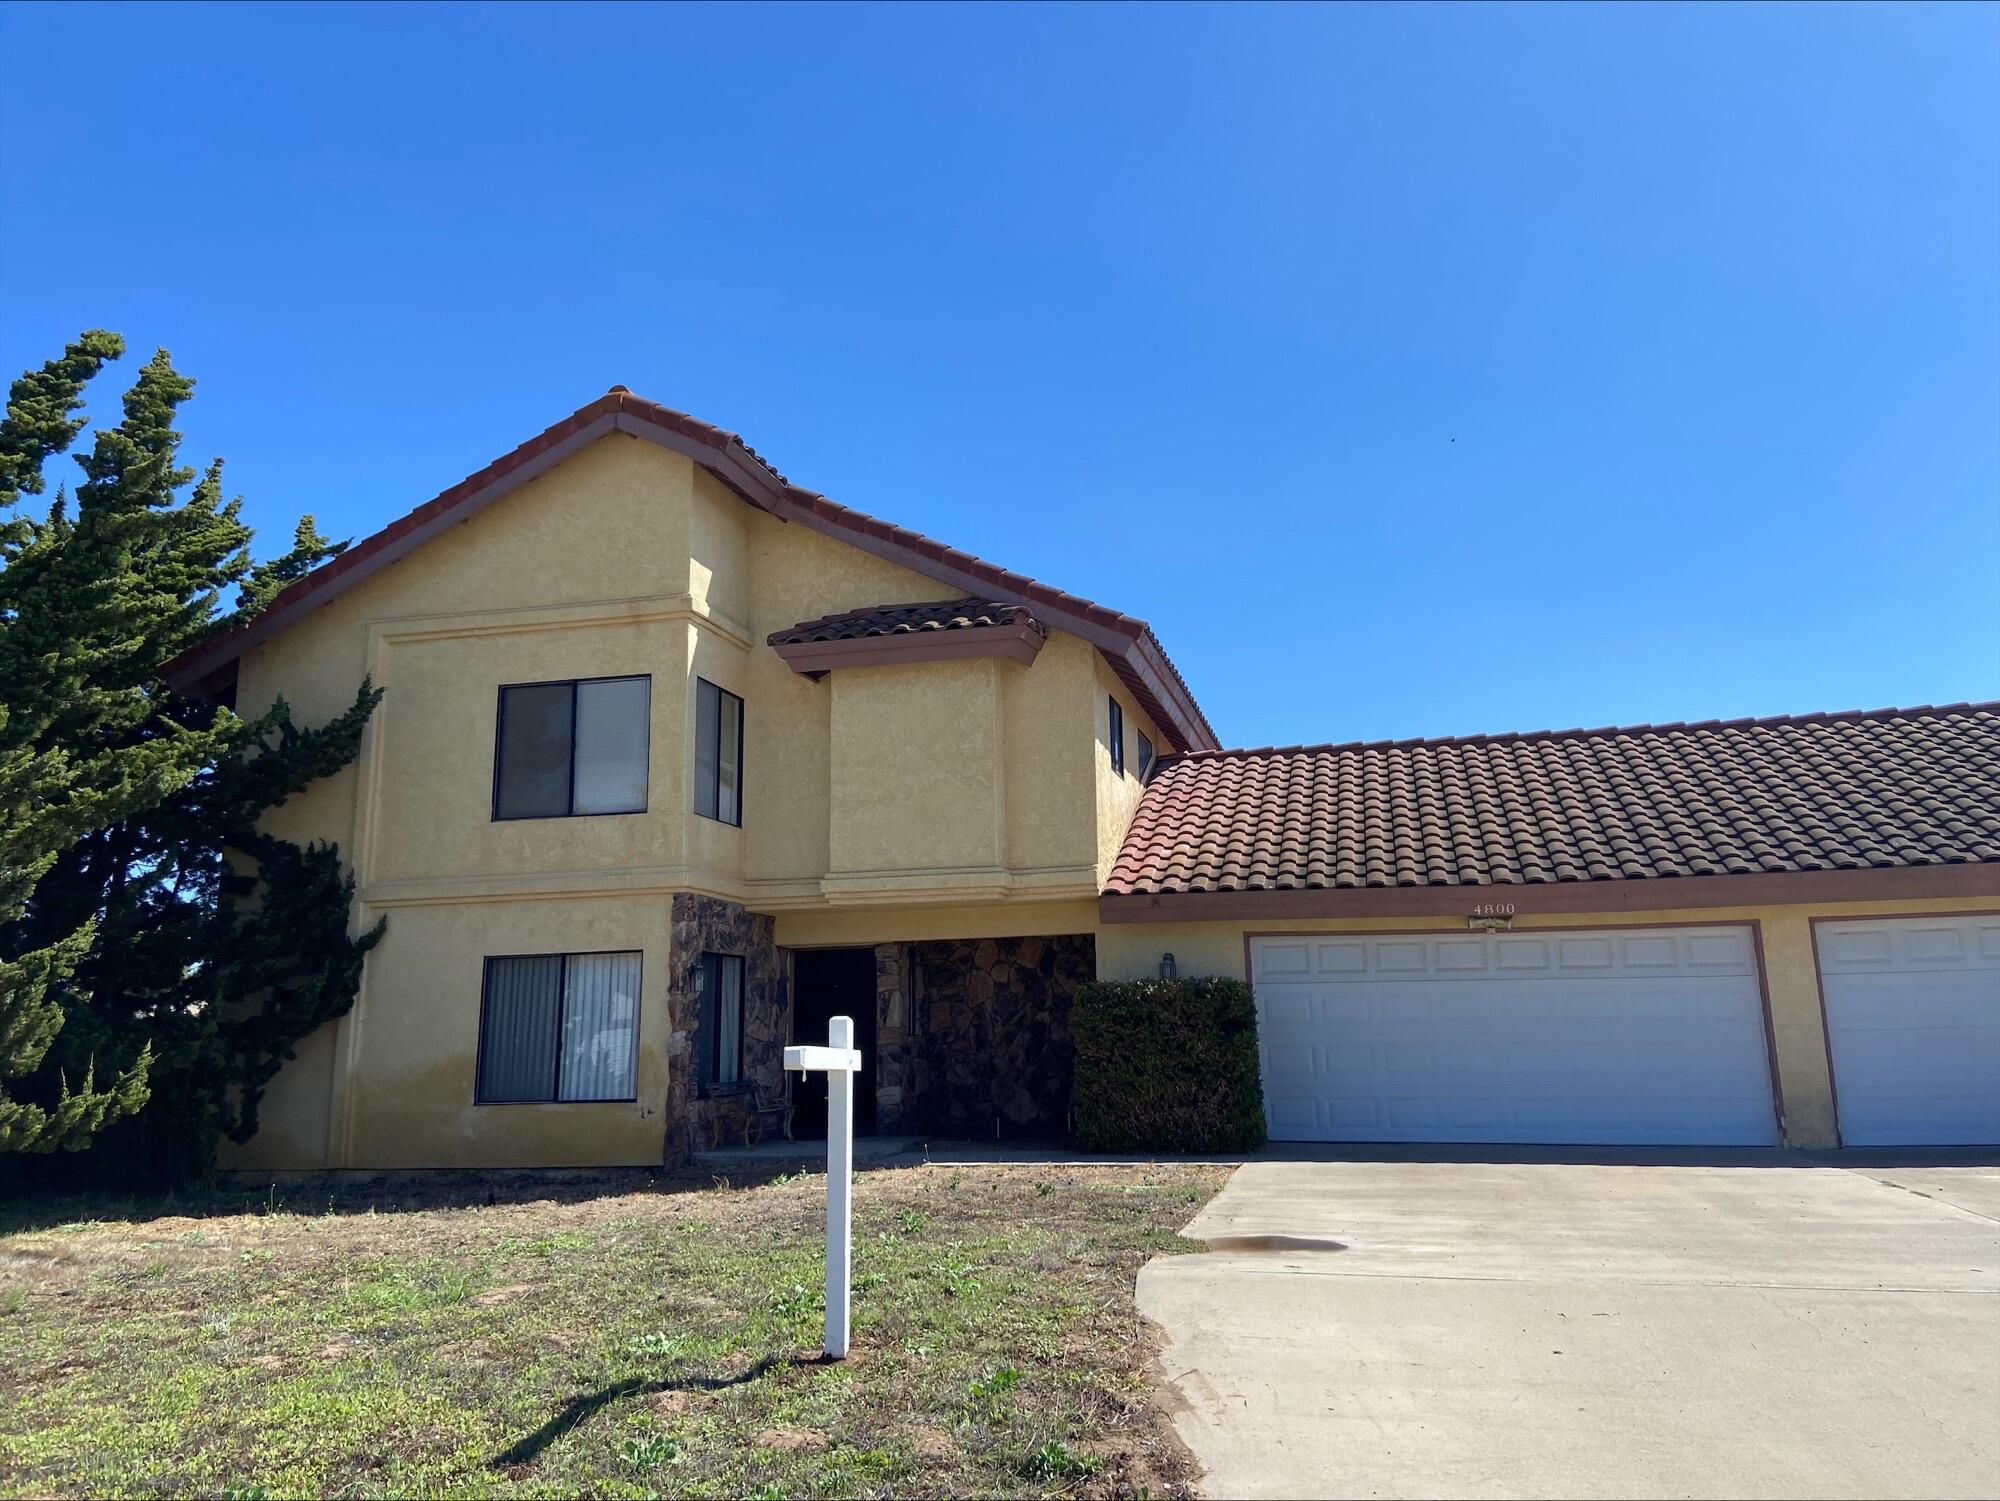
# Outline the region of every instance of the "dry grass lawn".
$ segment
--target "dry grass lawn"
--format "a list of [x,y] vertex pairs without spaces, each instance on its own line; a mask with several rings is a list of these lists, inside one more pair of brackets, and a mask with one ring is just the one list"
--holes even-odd
[[824,1178],[815,1174],[734,1187],[703,1176],[599,1175],[502,1184],[438,1179],[163,1203],[42,1202],[0,1212],[0,1495],[409,1496],[413,1495],[856,1496],[1188,1494],[1195,1472],[1147,1390],[1150,1338],[1132,1303],[1135,1271],[1152,1254],[1202,1248],[1175,1233],[1222,1184],[1226,1168],[1162,1167],[925,1166],[867,1171],[856,1187],[854,1355],[839,1365],[818,1362]]

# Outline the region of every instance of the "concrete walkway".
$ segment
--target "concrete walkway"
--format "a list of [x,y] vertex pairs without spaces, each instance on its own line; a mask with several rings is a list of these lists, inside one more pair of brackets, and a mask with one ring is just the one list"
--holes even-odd
[[1216,1497],[1560,1496],[1865,1497],[2000,1495],[2000,1170],[1991,1166],[1867,1167],[1795,1165],[1449,1162],[1254,1162],[1242,1168],[1185,1233],[1236,1249],[1155,1260],[1140,1273],[1138,1303],[1166,1332],[1163,1366],[1181,1400],[1175,1424],[1209,1472],[1205,1490]]

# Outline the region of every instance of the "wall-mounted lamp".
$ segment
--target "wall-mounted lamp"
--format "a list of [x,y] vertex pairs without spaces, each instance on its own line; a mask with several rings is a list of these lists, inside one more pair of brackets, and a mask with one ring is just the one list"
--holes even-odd
[[1177,978],[1177,964],[1174,955],[1170,952],[1164,952],[1161,957],[1158,968],[1158,977],[1164,981],[1170,981]]
[[708,970],[706,964],[698,961],[692,972],[691,981],[692,994],[698,999],[704,995],[707,987],[708,977]]

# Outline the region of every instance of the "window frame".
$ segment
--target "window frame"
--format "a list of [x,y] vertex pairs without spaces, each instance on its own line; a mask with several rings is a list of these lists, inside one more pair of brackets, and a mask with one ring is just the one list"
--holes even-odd
[[1147,781],[1153,768],[1157,761],[1157,753],[1151,739],[1142,731],[1137,731],[1138,765],[1136,773],[1137,778],[1143,784]]
[[[707,969],[715,961],[704,995],[712,995],[716,1009],[709,1036],[702,1037],[704,1009],[698,1002],[696,1021],[697,1047],[701,1049],[705,1065],[697,1080],[697,1098],[706,1098],[742,1092],[749,1086],[744,1074],[745,1037],[743,1024],[748,976],[746,955],[704,950],[697,957],[697,969]],[[726,1081],[719,1080],[720,1047],[723,1031],[720,1021],[723,971],[726,963],[735,964],[737,977],[736,1059],[733,1078]]]
[[[475,1053],[473,1103],[475,1107],[623,1104],[637,1104],[640,1035],[643,1022],[644,951],[640,949],[535,952],[483,955],[477,1047]],[[639,974],[633,1026],[633,1093],[625,1097],[562,1098],[563,1030],[568,1000],[569,961],[573,958],[629,955],[637,957]],[[545,1099],[489,1100],[481,1096],[487,1036],[487,1016],[494,962],[519,959],[557,959],[562,962],[557,984],[555,1068],[551,1096]]]
[[[744,698],[714,682],[696,674],[694,712],[690,717],[696,739],[691,778],[691,811],[696,815],[730,827],[742,828],[745,803],[745,769],[744,758],[747,712]],[[703,812],[700,805],[702,789],[700,778],[702,747],[700,743],[700,695],[704,685],[718,693],[717,740],[714,748],[715,804],[718,811],[714,813]],[[721,731],[722,719],[720,698],[733,699],[736,705],[735,788],[735,818],[724,818],[720,813]]]
[[1124,716],[1122,706],[1114,695],[1106,695],[1109,706],[1108,739],[1112,770],[1121,777],[1125,774],[1126,761],[1124,747]]
[[[652,716],[651,673],[630,673],[591,677],[504,683],[497,686],[490,813],[490,822],[515,822],[570,818],[640,816],[650,811],[651,788],[650,763]],[[641,808],[599,812],[580,812],[575,809],[578,687],[586,684],[643,680],[646,684],[647,708],[642,758],[646,767],[646,803]],[[512,690],[564,687],[570,689],[569,756],[569,811],[562,813],[502,813],[500,804],[502,787],[502,754],[505,742],[507,695]],[[503,957],[548,957],[544,956],[498,956]]]

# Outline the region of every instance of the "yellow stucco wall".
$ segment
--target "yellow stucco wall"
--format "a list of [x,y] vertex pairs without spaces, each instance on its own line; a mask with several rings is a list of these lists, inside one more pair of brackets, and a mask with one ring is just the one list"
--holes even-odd
[[[452,1167],[538,1167],[653,1164],[660,1162],[668,1048],[667,990],[670,896],[440,904],[396,908],[383,942],[369,960],[365,992],[350,1016],[314,1037],[299,1061],[316,1066],[287,1068],[270,1094],[276,1110],[256,1137],[223,1163],[237,1169]],[[642,953],[637,1103],[474,1104],[474,1088],[484,959],[499,954],[635,951]]]
[[[988,660],[841,670],[816,683],[791,671],[764,642],[771,631],[836,610],[951,597],[951,587],[749,506],[689,460],[623,434],[604,438],[359,583],[245,655],[239,670],[238,705],[254,714],[282,693],[303,723],[318,723],[346,707],[365,672],[386,690],[357,763],[272,812],[268,827],[287,838],[334,840],[358,875],[357,927],[390,917],[351,1016],[307,1041],[267,1094],[260,1137],[224,1159],[238,1168],[537,1165],[658,1161],[668,1032],[664,993],[671,893],[696,889],[819,930],[819,943],[1088,931],[1110,818],[1136,798],[1136,779],[1105,777],[1102,657],[1086,643],[1057,632],[1032,665]],[[645,954],[639,1105],[472,1106],[481,964],[486,955],[610,949]],[[648,809],[640,814],[495,822],[490,816],[498,689],[503,684],[628,674],[651,677]],[[745,699],[742,827],[692,814],[693,680],[699,675]],[[1132,728],[1145,722],[1120,688]]]
[[939,874],[998,870],[1004,857],[1006,816],[1000,662],[942,662],[838,672],[831,674],[833,799],[830,868],[835,874]]
[[[1094,778],[1096,783],[1094,885],[1101,891],[1145,787],[1139,778],[1138,734],[1145,733],[1159,756],[1172,749],[1158,727],[1141,711],[1130,693],[1100,657],[1093,657],[1096,696],[1093,711],[1096,737]],[[1114,770],[1110,745],[1110,701],[1115,698],[1122,707],[1124,723],[1124,770]]]
[[[1991,909],[1990,897],[1837,904],[1716,908],[1515,917],[1516,931],[1585,927],[1630,927],[1664,923],[1704,926],[1754,922],[1760,935],[1777,1083],[1781,1094],[1785,1145],[1824,1149],[1838,1145],[1834,1097],[1810,923],[1813,917],[1886,917],[1904,913]],[[1246,978],[1246,937],[1260,934],[1374,931],[1463,931],[1463,925],[1431,917],[1180,923],[1116,923],[1100,927],[1097,942],[1099,975],[1113,980],[1155,975],[1163,951],[1173,953],[1181,975],[1219,974]]]
[[1090,934],[1098,930],[1095,900],[1076,899],[1056,902],[1023,900],[945,905],[911,905],[850,910],[791,911],[778,915],[775,943],[790,948],[842,947],[942,940]]

